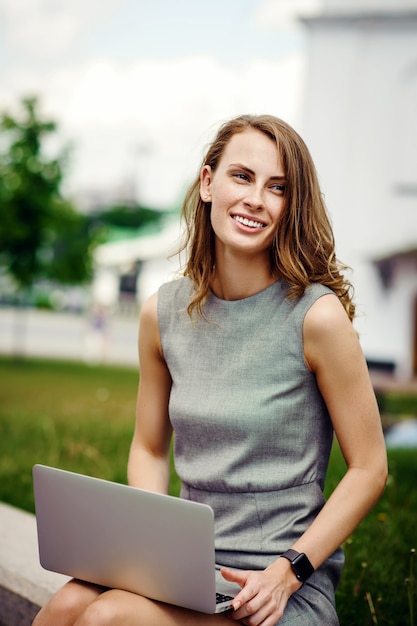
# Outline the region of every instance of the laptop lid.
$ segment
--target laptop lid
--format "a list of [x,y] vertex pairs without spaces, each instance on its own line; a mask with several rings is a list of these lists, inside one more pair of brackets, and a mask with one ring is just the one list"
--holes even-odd
[[[45,569],[108,587],[124,589],[154,599],[211,614],[229,607],[231,602],[216,609],[216,583],[214,539],[214,514],[209,506],[174,497],[145,491],[129,486],[42,465],[35,465],[33,469],[34,490],[40,562]],[[233,596],[237,593],[238,587],[225,582],[220,592]]]

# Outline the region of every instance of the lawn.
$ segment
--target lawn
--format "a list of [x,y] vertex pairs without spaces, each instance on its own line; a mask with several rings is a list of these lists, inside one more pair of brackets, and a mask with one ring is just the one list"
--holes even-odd
[[[17,361],[0,357],[0,500],[30,511],[34,509],[31,470],[34,463],[43,463],[120,482],[126,482],[126,462],[133,430],[138,375],[135,369],[94,366],[76,363],[34,360]],[[341,626],[383,625],[402,626],[417,626],[412,610],[413,599],[417,612],[416,565],[411,549],[417,548],[417,450],[397,450],[389,452],[390,475],[386,491],[379,503],[345,544],[346,564],[342,581],[337,593],[338,610]],[[417,398],[401,395],[384,397],[383,411],[388,409],[390,422],[407,407],[407,414],[417,414]],[[344,463],[336,444],[333,450],[326,487],[326,494],[333,489],[344,470]],[[178,481],[173,470],[171,493],[178,494]]]

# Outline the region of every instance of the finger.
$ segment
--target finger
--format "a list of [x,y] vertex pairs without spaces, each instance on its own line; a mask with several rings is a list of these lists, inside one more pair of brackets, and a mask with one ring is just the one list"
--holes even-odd
[[[221,567],[221,573],[223,578],[229,582],[238,583],[243,589],[251,572],[250,571],[242,570],[233,570],[226,567]],[[241,591],[235,597],[232,603],[232,607],[234,611],[238,610],[245,602],[245,598],[241,596]],[[233,616],[234,620],[236,618]]]
[[[238,620],[242,623],[252,626],[256,625],[263,626],[275,626],[283,616],[286,604],[286,601],[282,601],[277,605],[273,602],[268,602],[263,605],[255,612],[249,612],[243,618],[239,614],[233,613],[233,618]],[[242,611],[247,607],[242,607]]]
[[269,602],[266,603],[261,593],[253,593],[249,599],[245,601],[242,593],[234,599],[232,605],[235,610],[233,615],[235,619],[243,620],[245,618],[251,617],[251,623],[255,624],[262,623],[267,617],[273,609]]
[[[259,607],[262,602],[262,598],[258,596],[261,590],[260,585],[253,580],[249,580],[249,575],[242,590],[242,591],[237,594],[232,603],[232,608],[236,611],[240,610],[239,615],[247,616],[255,612]],[[251,605],[248,607],[248,602]]]
[[240,623],[252,626],[256,625],[265,626],[275,626],[283,614],[278,611],[273,611],[266,607],[263,607],[262,610],[255,612],[257,613],[248,614],[243,617],[237,613],[232,614],[233,619],[240,622]]
[[250,572],[245,570],[234,570],[224,567],[220,569],[222,576],[229,582],[234,582],[238,584],[242,587],[246,584]]
[[[222,568],[221,571],[222,576],[229,582],[232,582],[237,584],[244,589],[248,579],[251,572],[244,570],[232,570],[228,568]],[[236,611],[247,601],[248,597],[246,592],[242,597],[242,590],[235,597],[232,603],[232,608]]]

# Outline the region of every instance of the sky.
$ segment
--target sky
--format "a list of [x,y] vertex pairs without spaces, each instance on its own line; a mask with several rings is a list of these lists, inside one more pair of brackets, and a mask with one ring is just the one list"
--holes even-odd
[[170,208],[179,204],[186,187],[199,168],[204,149],[221,122],[240,113],[271,113],[283,118],[300,130],[302,122],[302,97],[306,63],[306,34],[297,17],[319,10],[322,0],[212,0],[208,3],[201,0],[36,0],[0,0],[0,110],[18,114],[20,98],[33,95],[39,97],[41,115],[58,122],[59,132],[47,148],[52,154],[69,142],[72,149],[65,190],[79,199],[93,192],[100,195],[125,191],[141,203],[160,208]]

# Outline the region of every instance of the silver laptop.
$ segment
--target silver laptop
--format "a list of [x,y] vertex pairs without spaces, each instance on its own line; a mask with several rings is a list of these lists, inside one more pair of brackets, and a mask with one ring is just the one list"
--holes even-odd
[[127,590],[150,598],[206,613],[223,612],[231,607],[231,601],[240,589],[237,585],[225,581],[215,567],[214,530],[214,512],[209,506],[141,490],[128,486],[41,465],[34,465],[33,472],[40,563],[46,569],[107,587]]

